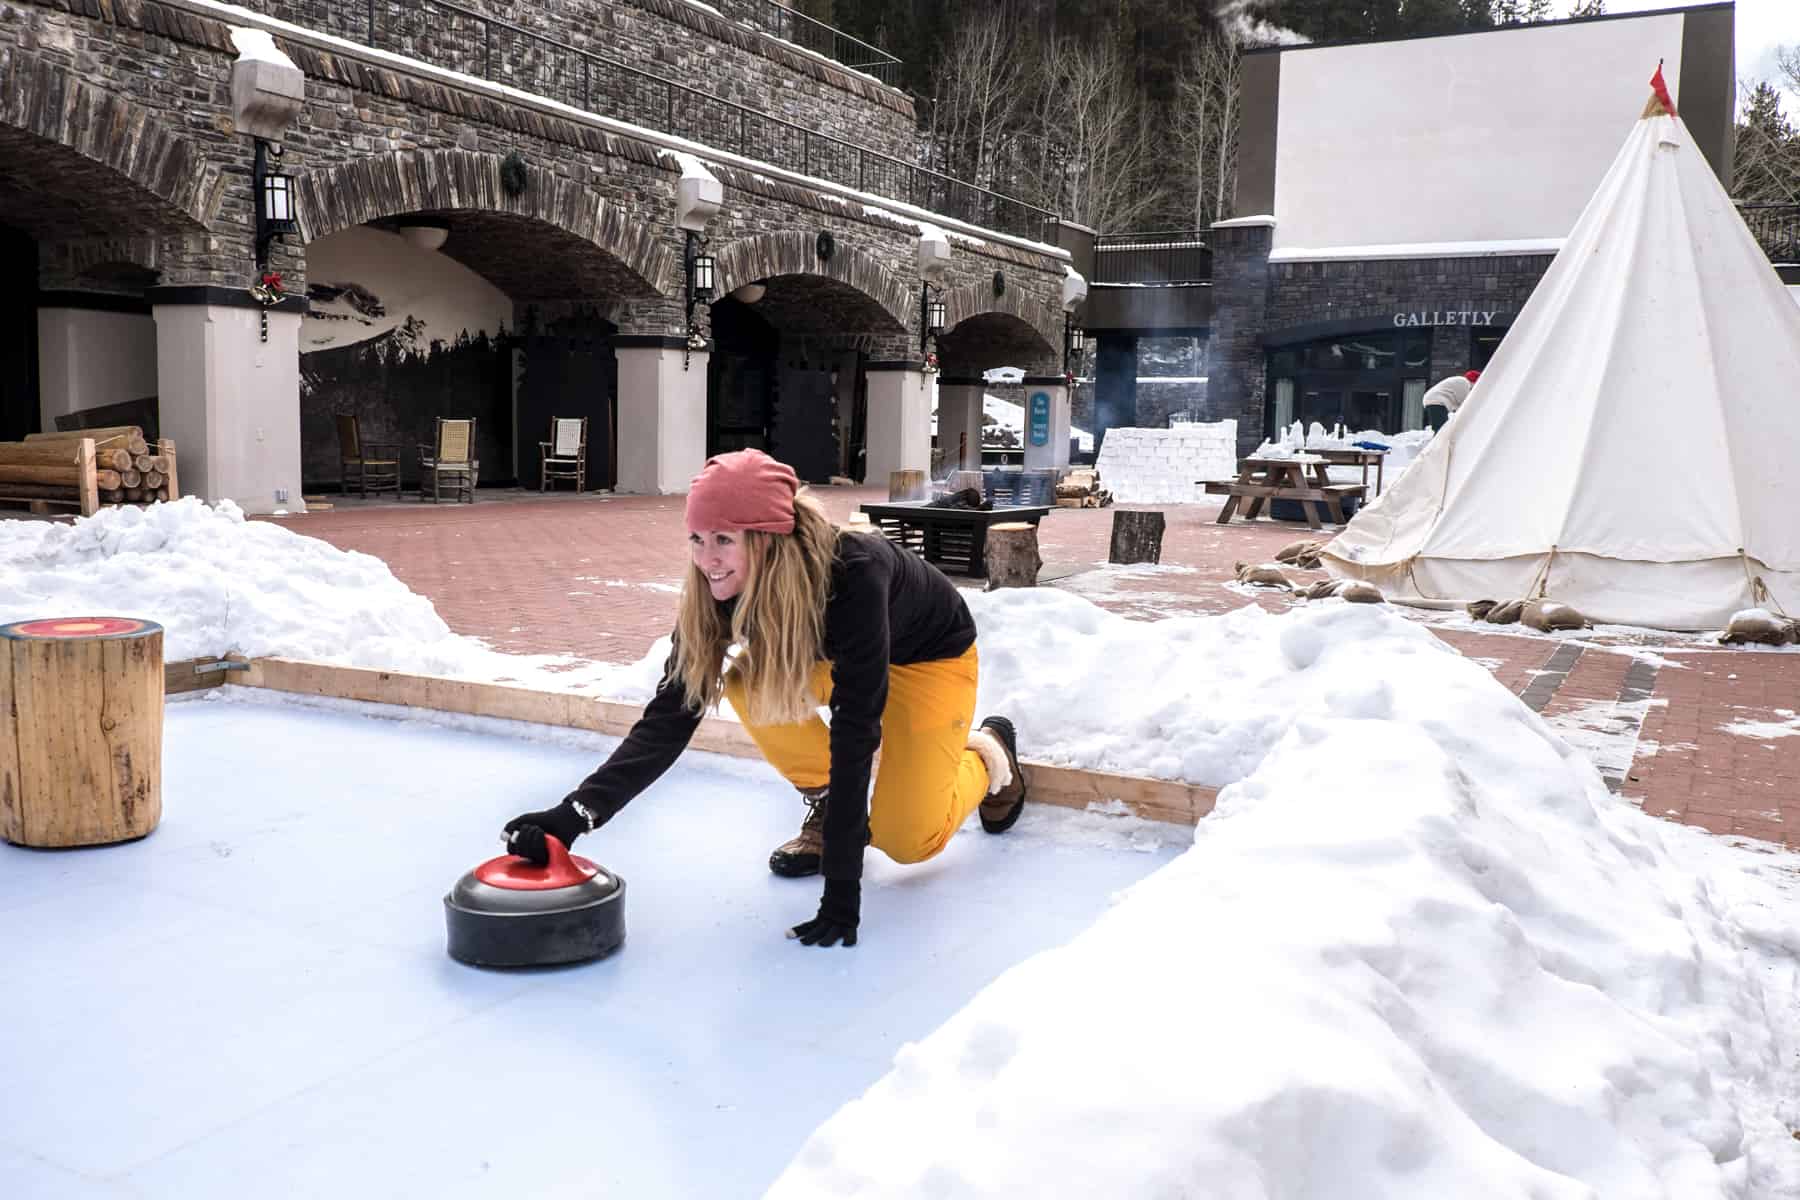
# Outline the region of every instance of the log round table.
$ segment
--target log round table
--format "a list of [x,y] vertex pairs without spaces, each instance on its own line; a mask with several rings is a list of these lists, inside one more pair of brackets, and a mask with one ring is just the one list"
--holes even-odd
[[0,626],[0,839],[29,847],[60,847],[107,844],[140,838],[155,830],[161,815],[160,777],[164,694],[162,626],[150,621],[117,617],[85,617],[27,621]]

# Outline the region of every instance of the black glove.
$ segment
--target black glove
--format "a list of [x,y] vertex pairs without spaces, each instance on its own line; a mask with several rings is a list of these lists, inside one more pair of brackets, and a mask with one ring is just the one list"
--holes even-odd
[[568,849],[578,836],[589,831],[588,821],[566,800],[553,809],[523,814],[506,823],[503,830],[509,850],[537,866],[547,865],[548,853],[545,841],[546,833],[555,837]]
[[834,946],[840,943],[846,948],[856,945],[860,911],[860,881],[827,879],[817,917],[788,930],[788,938],[798,938],[804,945]]

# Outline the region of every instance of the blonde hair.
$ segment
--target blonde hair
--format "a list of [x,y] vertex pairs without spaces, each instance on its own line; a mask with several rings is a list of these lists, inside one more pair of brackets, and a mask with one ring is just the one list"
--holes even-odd
[[746,578],[728,621],[725,607],[712,597],[705,574],[690,562],[679,603],[674,653],[667,678],[680,681],[694,712],[715,708],[724,694],[724,659],[733,642],[741,648],[731,667],[743,685],[750,711],[739,716],[760,723],[795,723],[805,719],[819,704],[808,692],[812,673],[823,656],[825,611],[840,533],[817,500],[803,489],[795,497],[795,529],[790,535],[745,531]]

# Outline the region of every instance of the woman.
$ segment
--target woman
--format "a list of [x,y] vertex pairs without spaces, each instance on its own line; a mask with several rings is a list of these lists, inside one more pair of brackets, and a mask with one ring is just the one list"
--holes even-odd
[[[512,850],[534,862],[544,862],[546,833],[565,843],[605,823],[667,770],[687,746],[705,711],[727,697],[768,761],[800,790],[808,809],[800,834],[770,855],[770,870],[785,876],[824,875],[824,891],[817,917],[788,931],[805,945],[856,944],[863,848],[870,843],[900,863],[920,862],[940,852],[971,811],[979,808],[984,830],[1002,833],[1017,820],[1027,795],[1010,721],[992,716],[970,731],[978,679],[974,622],[959,593],[941,573],[878,535],[837,529],[787,466],[754,449],[713,457],[694,480],[685,505],[691,565],[684,582],[673,645],[661,686],[617,751],[556,808],[518,816],[504,827]],[[884,752],[870,802],[870,766],[878,746]],[[817,714],[822,703],[832,711],[829,729]]]

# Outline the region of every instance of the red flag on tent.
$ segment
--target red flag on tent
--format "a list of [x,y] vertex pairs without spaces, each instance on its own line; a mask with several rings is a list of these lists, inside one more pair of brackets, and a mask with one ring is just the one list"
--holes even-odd
[[1661,59],[1650,83],[1654,96],[1646,108],[1643,116],[1661,115],[1676,116],[1676,108],[1668,90],[1662,71],[1662,62]]

